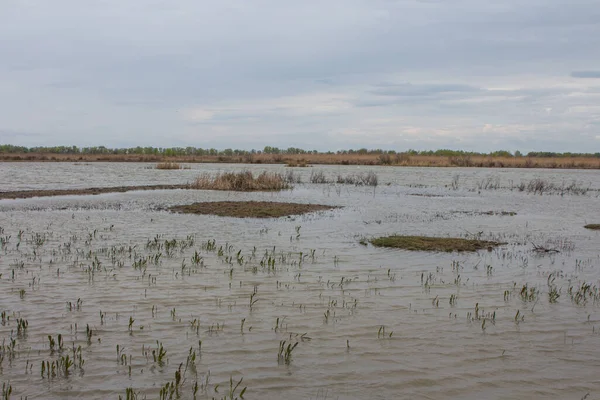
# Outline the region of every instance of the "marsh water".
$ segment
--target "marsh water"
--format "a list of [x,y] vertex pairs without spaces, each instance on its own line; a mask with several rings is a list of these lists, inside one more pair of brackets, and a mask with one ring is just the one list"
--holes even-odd
[[[184,190],[138,191],[87,196],[66,196],[0,201],[0,311],[4,312],[0,329],[0,382],[12,387],[11,398],[46,399],[62,398],[125,399],[128,387],[137,398],[158,399],[166,383],[177,382],[172,398],[193,399],[203,399],[239,397],[245,386],[244,399],[569,399],[600,399],[600,232],[583,228],[585,224],[600,223],[600,173],[588,171],[323,166],[292,168],[276,165],[220,165],[190,164],[188,169],[163,171],[142,163],[0,163],[0,191],[187,183],[201,173],[239,170],[293,172],[304,182],[279,193],[248,193]],[[249,219],[173,214],[163,210],[170,205],[219,200],[270,200],[343,206],[334,210],[278,219]],[[504,242],[496,249],[471,253],[433,253],[374,248],[363,239],[395,234],[470,237]],[[310,175],[319,170],[334,182],[338,174],[345,176],[373,171],[378,175],[377,187],[310,183]],[[537,178],[555,186],[541,194],[518,187]],[[295,345],[288,358],[279,355],[281,342]],[[66,355],[75,363],[65,369]]]

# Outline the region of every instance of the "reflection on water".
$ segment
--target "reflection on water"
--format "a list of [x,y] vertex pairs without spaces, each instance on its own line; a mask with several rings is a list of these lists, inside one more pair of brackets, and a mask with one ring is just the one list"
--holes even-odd
[[[600,188],[600,176],[593,171],[445,169],[342,167],[313,167],[331,176],[375,170],[379,177],[379,187],[297,184],[294,190],[278,193],[239,193],[176,190],[0,201],[0,311],[6,311],[0,330],[0,381],[12,384],[14,398],[119,398],[130,387],[151,399],[158,398],[161,387],[175,379],[175,372],[191,351],[196,353],[195,367],[188,366],[180,390],[181,398],[192,398],[194,382],[198,382],[197,399],[221,398],[228,394],[229,380],[243,378],[246,399],[441,399],[583,398],[600,396],[600,320],[598,290],[600,275],[600,233],[583,229],[583,224],[597,222],[600,200],[595,189],[582,196],[536,195],[507,190],[478,190],[477,183],[492,176],[504,186],[540,177],[559,184],[576,180],[593,189]],[[0,190],[13,190],[174,183],[186,183],[201,171],[240,169],[244,166],[192,165],[193,170],[167,171],[147,169],[148,164],[0,164]],[[169,214],[160,208],[193,202],[250,199],[342,205],[342,209],[298,217],[264,220]],[[493,251],[470,254],[434,254],[381,249],[359,245],[360,238],[393,233],[450,236],[480,235],[509,243]],[[41,363],[72,355],[79,345],[85,364],[72,366],[69,374],[42,377]],[[288,364],[277,359],[281,340],[298,344]],[[166,351],[165,363],[155,362],[151,351],[158,351],[159,341]],[[61,333],[65,347],[51,351],[48,334],[55,339]],[[286,171],[283,166],[247,166],[253,170]],[[295,169],[307,183],[312,168]],[[559,250],[551,253],[533,252],[534,245]],[[27,320],[28,327],[19,329],[17,319]],[[460,175],[457,190],[451,188],[456,175]]]

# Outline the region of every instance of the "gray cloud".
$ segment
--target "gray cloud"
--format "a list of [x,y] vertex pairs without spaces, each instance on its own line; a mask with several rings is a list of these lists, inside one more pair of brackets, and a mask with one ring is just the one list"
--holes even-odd
[[600,71],[575,71],[571,73],[571,77],[578,78],[600,78]]
[[371,91],[372,94],[383,96],[394,96],[403,97],[407,96],[411,97],[418,96],[429,96],[450,93],[470,93],[479,91],[479,89],[470,85],[462,84],[413,84],[407,83],[405,84],[385,84],[384,86]]

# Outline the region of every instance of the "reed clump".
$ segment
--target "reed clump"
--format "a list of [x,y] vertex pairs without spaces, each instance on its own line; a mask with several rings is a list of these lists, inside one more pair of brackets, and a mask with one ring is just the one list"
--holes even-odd
[[376,187],[378,184],[378,177],[376,173],[371,171],[366,173],[352,174],[346,175],[338,174],[336,179],[331,180],[327,178],[327,177],[323,171],[312,171],[310,177],[310,182],[314,184],[330,184],[328,183],[346,184],[358,186],[371,186]]
[[299,184],[302,183],[302,178],[300,174],[293,172],[295,171],[291,169],[287,170],[284,176],[285,181],[288,183],[295,183]]
[[325,184],[329,183],[329,181],[325,175],[323,171],[312,171],[309,179],[311,183],[316,184]]
[[378,176],[373,172],[371,171],[365,174],[361,173],[357,174],[353,174],[345,176],[338,174],[336,182],[339,184],[352,184],[356,186],[371,186],[376,187],[378,184]]
[[174,162],[161,162],[156,165],[156,169],[165,170],[176,170],[183,169],[182,165],[178,163]]
[[522,182],[516,186],[517,191],[542,195],[545,194],[554,194],[563,195],[567,194],[576,195],[586,195],[590,189],[579,182],[575,181],[568,183],[556,184],[547,180],[537,178],[531,180],[528,182]]
[[265,171],[256,176],[250,171],[243,171],[239,172],[230,172],[220,173],[214,176],[207,174],[203,174],[197,177],[195,181],[189,186],[193,189],[218,190],[233,191],[278,191],[292,188],[283,175],[278,173],[273,173]]
[[423,236],[414,236],[392,235],[392,236],[376,238],[369,241],[372,245],[379,247],[387,247],[415,251],[426,251],[449,252],[475,251],[483,249],[491,249],[502,244],[498,242],[473,239],[429,237]]
[[286,167],[307,167],[309,166],[308,162],[304,159],[299,159],[301,160],[290,160],[286,165]]

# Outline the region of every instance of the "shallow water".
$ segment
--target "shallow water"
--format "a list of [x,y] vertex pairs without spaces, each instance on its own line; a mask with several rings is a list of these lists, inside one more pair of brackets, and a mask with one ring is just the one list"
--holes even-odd
[[[228,396],[229,379],[244,379],[237,392],[247,386],[244,399],[441,399],[584,398],[600,397],[600,315],[597,295],[600,281],[600,233],[582,228],[584,224],[598,222],[600,175],[594,171],[459,169],[330,166],[294,169],[306,183],[312,171],[324,171],[329,177],[375,171],[380,179],[377,188],[330,184],[296,184],[294,190],[277,193],[244,193],[174,190],[0,201],[0,237],[7,241],[0,254],[0,309],[9,317],[0,328],[0,340],[5,340],[0,373],[0,382],[13,385],[13,398],[118,398],[129,387],[150,399],[159,398],[160,387],[172,380],[191,349],[196,353],[195,367],[188,367],[180,391],[181,398],[192,398],[192,385],[198,380],[198,400]],[[86,165],[43,163],[0,164],[0,190],[47,189],[191,182],[198,173],[245,169],[287,172],[284,166],[190,165],[191,170],[155,171],[151,164],[103,163]],[[171,205],[202,201],[251,199],[340,205],[345,208],[298,217],[264,220],[169,214],[159,209]],[[425,253],[383,249],[358,244],[361,238],[394,233],[445,236],[479,235],[508,243],[498,249],[470,254]],[[538,177],[560,185],[576,182],[589,190],[584,195],[532,194],[509,189],[481,190],[477,185],[490,176],[506,188]],[[73,344],[80,347],[84,365],[71,367],[69,376],[41,377],[41,363],[72,354]],[[280,340],[299,342],[288,364],[278,359]],[[167,351],[164,364],[154,362],[152,354],[159,340]],[[51,352],[48,337],[61,333],[65,349]],[[157,264],[150,260],[139,269],[135,261],[162,253]],[[174,239],[180,243],[169,257],[163,243]],[[584,300],[576,296],[583,282],[592,284]],[[543,254],[533,251],[534,244],[561,251]],[[29,321],[25,332],[17,333],[17,317]],[[531,299],[520,296],[523,285],[536,290]],[[560,294],[556,302],[549,302],[550,282]],[[481,214],[490,211],[517,212],[514,216]],[[125,350],[126,363],[117,356],[116,345]],[[203,259],[197,266],[191,259],[196,251]],[[86,325],[93,331],[89,341],[86,336]],[[274,267],[267,266],[269,256],[276,261]],[[215,249],[206,247],[214,239]],[[458,175],[457,189],[451,187]]]

